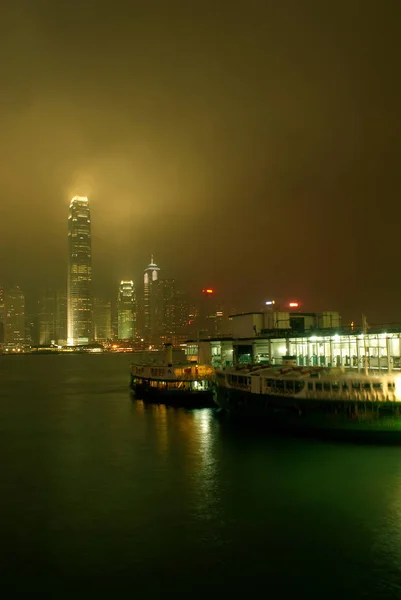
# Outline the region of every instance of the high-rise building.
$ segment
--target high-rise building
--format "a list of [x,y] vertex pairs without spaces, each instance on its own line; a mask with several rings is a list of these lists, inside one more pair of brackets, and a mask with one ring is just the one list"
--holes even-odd
[[175,340],[173,341],[173,345],[178,346],[186,341],[191,337],[190,324],[190,309],[188,297],[183,291],[176,291],[175,298]]
[[199,307],[196,303],[190,302],[188,306],[188,337],[191,339],[195,339],[199,337]]
[[103,341],[110,340],[112,335],[112,311],[111,302],[96,298],[94,302],[94,336],[96,341]]
[[5,339],[5,295],[4,288],[0,283],[0,344],[4,343]]
[[136,309],[136,326],[138,337],[143,342],[145,335],[145,327],[144,304],[144,291],[142,287],[140,291],[141,292],[137,293]]
[[38,337],[37,332],[38,334],[38,320],[34,314],[29,314],[25,313],[25,345],[34,345]]
[[160,346],[162,342],[163,330],[163,287],[160,278],[160,268],[156,265],[152,255],[150,264],[146,268],[144,272],[143,305],[143,317],[144,321],[143,330],[143,336],[147,344],[155,346]]
[[93,336],[92,325],[93,312],[92,289],[91,244],[91,223],[89,203],[86,197],[75,196],[70,203],[68,222],[68,267],[67,290],[67,313],[68,345],[84,344],[90,342]]
[[39,345],[49,345],[55,342],[55,294],[53,289],[46,289],[43,293],[40,299],[39,304]]
[[118,338],[122,340],[132,339],[136,336],[135,315],[135,289],[133,281],[123,281],[120,282],[118,297]]
[[111,319],[112,317],[111,326],[111,338],[114,340],[118,340],[118,293],[117,295],[117,299],[112,301],[111,308]]
[[162,333],[163,343],[171,343],[175,346],[176,324],[176,292],[174,279],[162,279],[163,297],[163,312]]
[[200,300],[199,308],[198,329],[197,333],[201,337],[215,337],[222,334],[224,321],[222,307],[216,302],[215,295],[215,291],[211,288],[204,288]]
[[8,289],[5,295],[5,343],[12,345],[23,345],[25,342],[26,333],[25,314],[25,296],[21,289],[18,286],[9,290]]
[[67,345],[67,298],[65,290],[56,290],[55,297],[55,339],[59,345]]
[[48,288],[43,292],[39,302],[38,320],[39,338],[39,345],[49,345],[53,343],[65,345],[67,340],[66,322],[67,318],[66,297],[65,292]]

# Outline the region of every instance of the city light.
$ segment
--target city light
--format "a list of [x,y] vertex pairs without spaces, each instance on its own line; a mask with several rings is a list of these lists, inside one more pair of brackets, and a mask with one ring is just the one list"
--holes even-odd
[[297,308],[299,307],[299,303],[297,302],[290,302],[289,305],[290,308]]
[[275,301],[273,300],[268,300],[270,301],[266,301],[265,304],[266,305],[274,305],[275,303]]
[[204,289],[203,288],[202,293],[210,294],[213,294],[214,292],[214,290],[210,288],[206,289]]
[[70,204],[70,209],[74,203],[77,202],[81,202],[88,203],[88,198],[85,196],[74,196],[71,201]]
[[88,343],[92,336],[92,322],[93,304],[91,292],[92,273],[90,209],[87,197],[79,196],[74,196],[70,205],[68,227],[68,266],[67,289],[67,337],[68,345],[74,346]]

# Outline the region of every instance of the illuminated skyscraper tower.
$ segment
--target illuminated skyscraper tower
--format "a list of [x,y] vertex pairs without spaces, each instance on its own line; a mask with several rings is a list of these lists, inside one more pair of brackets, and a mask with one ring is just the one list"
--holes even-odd
[[160,280],[160,269],[155,263],[152,255],[150,264],[146,268],[144,272],[143,305],[144,329],[143,333],[146,342],[153,345],[159,345],[161,342],[163,315],[163,292]]
[[119,288],[118,299],[118,338],[122,340],[134,339],[136,330],[135,323],[135,289],[133,281],[121,281]]
[[0,344],[4,342],[5,338],[5,297],[4,288],[0,283]]
[[51,289],[45,289],[42,295],[39,304],[39,345],[48,345],[56,342],[55,327],[55,292]]
[[94,298],[94,339],[99,342],[102,342],[111,339],[112,331],[112,306],[111,302],[100,298]]
[[7,290],[5,297],[5,306],[6,310],[5,325],[5,340],[7,344],[15,345],[16,346],[25,344],[25,297],[23,292],[18,286],[13,289]]
[[86,197],[75,196],[70,203],[68,222],[68,268],[67,291],[67,311],[68,345],[75,345],[89,343],[92,339],[92,278],[91,255],[91,224],[89,203]]
[[42,345],[47,345],[54,343],[64,345],[67,343],[67,318],[66,295],[64,290],[57,290],[48,288],[43,291],[38,304],[39,311],[38,316],[38,332],[39,336],[36,342]]

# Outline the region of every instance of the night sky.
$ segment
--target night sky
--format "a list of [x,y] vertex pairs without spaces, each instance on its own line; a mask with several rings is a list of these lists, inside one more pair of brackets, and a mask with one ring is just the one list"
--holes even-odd
[[213,285],[237,310],[259,310],[263,300],[275,297],[301,300],[305,310],[338,310],[347,318],[358,320],[363,310],[371,321],[401,321],[400,259],[401,255],[401,146],[400,115],[401,3],[397,0],[268,0],[236,2],[232,0],[97,1],[81,0],[2,0],[0,20],[0,280],[9,285],[20,284],[32,298],[43,285],[62,285],[66,277],[68,203],[74,194],[89,195],[92,210],[94,287],[97,294],[114,298],[120,278],[140,278],[152,251],[165,276],[172,276],[192,291]]

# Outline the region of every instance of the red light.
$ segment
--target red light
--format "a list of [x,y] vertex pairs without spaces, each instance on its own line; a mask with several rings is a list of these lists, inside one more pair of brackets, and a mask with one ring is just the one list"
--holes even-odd
[[214,290],[209,288],[208,289],[204,289],[203,288],[202,293],[210,294],[213,294],[214,292]]
[[297,302],[290,302],[289,305],[290,308],[295,308],[299,307],[299,303]]

